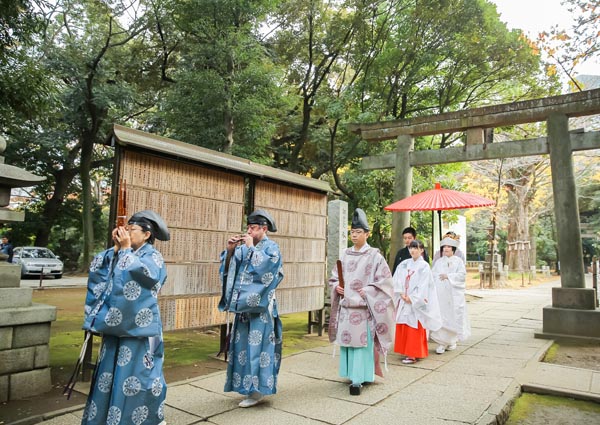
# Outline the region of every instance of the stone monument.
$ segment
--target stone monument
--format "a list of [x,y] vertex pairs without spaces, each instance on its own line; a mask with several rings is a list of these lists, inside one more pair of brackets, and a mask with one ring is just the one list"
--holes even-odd
[[[20,265],[0,261],[0,402],[27,398],[49,391],[51,387],[51,377],[49,363],[50,324],[56,319],[56,307],[36,303],[32,303],[32,288],[20,288]],[[0,135],[0,223],[4,223],[24,220],[24,212],[12,211],[8,208],[12,188],[31,186],[43,181],[46,177],[40,177],[19,168],[4,164],[3,154],[6,148],[6,140]]]

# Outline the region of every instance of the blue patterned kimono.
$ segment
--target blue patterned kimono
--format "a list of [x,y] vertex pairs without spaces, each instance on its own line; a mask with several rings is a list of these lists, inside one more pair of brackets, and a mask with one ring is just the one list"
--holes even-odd
[[131,248],[119,251],[116,256],[112,247],[95,257],[90,266],[83,329],[103,334],[102,344],[81,424],[123,425],[130,424],[156,425],[164,421],[164,404],[166,397],[166,383],[162,372],[163,358],[162,324],[158,307],[157,296],[166,278],[166,267],[162,256],[151,244],[147,243],[134,252]]
[[244,395],[258,391],[264,395],[275,394],[282,349],[282,325],[278,314],[275,293],[276,288],[283,278],[282,261],[278,245],[266,236],[254,247],[240,246],[236,248],[230,260],[229,269],[225,270],[227,250],[221,254],[220,274],[223,287],[222,297],[219,304],[219,310],[235,313],[229,344],[227,373],[224,391],[235,391]]

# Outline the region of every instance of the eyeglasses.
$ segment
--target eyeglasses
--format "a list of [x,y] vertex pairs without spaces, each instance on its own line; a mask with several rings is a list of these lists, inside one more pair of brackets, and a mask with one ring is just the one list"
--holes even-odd
[[126,230],[130,232],[137,230],[141,231],[143,232],[144,230],[140,227],[134,227],[128,226],[127,225]]

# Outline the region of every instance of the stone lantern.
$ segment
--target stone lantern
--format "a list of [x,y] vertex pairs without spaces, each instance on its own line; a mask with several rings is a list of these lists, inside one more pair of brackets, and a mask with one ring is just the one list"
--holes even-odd
[[[20,288],[20,265],[0,261],[0,402],[31,397],[49,391],[51,387],[51,377],[49,363],[50,324],[56,319],[56,307],[42,304],[32,303],[32,288]],[[17,167],[4,164],[3,154],[6,148],[6,140],[0,135],[0,223],[4,223],[24,220],[24,212],[13,211],[8,208],[12,188],[33,186],[46,178],[37,176]]]

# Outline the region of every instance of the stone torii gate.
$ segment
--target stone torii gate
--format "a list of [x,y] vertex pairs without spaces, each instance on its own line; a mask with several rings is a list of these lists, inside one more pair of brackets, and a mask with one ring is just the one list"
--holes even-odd
[[[600,311],[596,310],[594,289],[585,289],[584,268],[576,187],[572,164],[572,151],[600,148],[600,132],[569,132],[569,118],[591,115],[600,113],[600,89],[576,93],[409,119],[363,124],[349,124],[350,129],[369,142],[397,139],[397,152],[381,156],[363,158],[362,168],[366,170],[395,168],[394,200],[403,199],[411,195],[412,183],[412,167],[417,166],[549,154],[551,166],[558,248],[561,267],[561,288],[553,288],[551,305],[543,309],[543,330],[535,336],[550,338],[565,336],[600,338]],[[542,121],[547,121],[547,136],[535,139],[493,143],[487,143],[484,136],[486,129]],[[414,151],[414,137],[465,131],[466,141],[465,147],[454,147],[436,150]],[[401,246],[401,230],[410,224],[410,212],[394,212],[392,218],[392,238],[390,251],[392,256]]]

